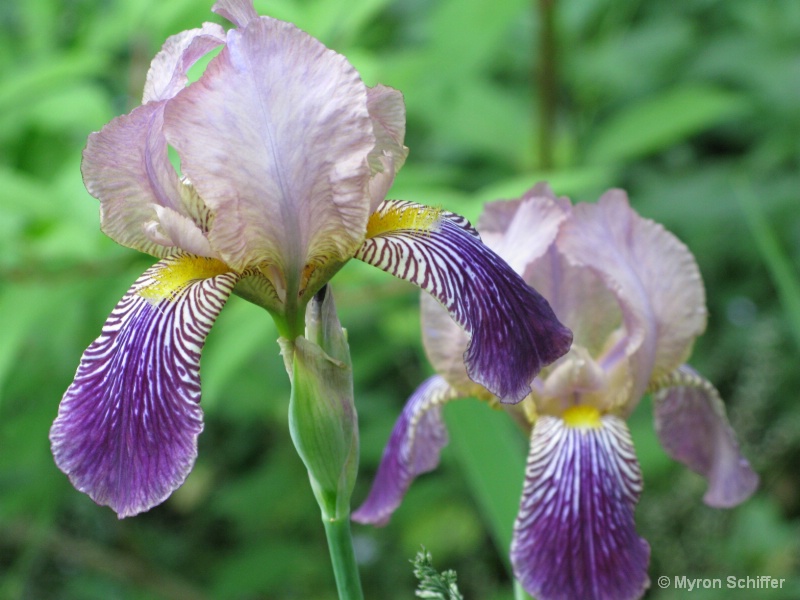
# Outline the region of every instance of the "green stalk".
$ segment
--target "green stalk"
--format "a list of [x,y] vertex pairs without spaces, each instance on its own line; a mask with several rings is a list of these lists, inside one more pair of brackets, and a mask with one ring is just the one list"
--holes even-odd
[[363,600],[363,594],[352,542],[349,513],[338,518],[326,518],[323,514],[323,520],[338,593],[340,600]]
[[527,594],[527,593],[523,588],[519,581],[515,579],[514,582],[514,600],[531,600],[531,596]]

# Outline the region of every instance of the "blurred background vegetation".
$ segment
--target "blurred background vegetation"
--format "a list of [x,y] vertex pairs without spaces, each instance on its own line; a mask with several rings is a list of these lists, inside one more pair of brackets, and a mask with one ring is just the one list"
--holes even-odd
[[[627,188],[634,208],[675,232],[695,253],[706,281],[710,314],[709,329],[696,345],[692,363],[719,386],[745,452],[763,480],[752,500],[730,511],[703,506],[704,481],[668,459],[655,440],[647,398],[630,421],[645,479],[645,491],[637,512],[639,531],[652,544],[651,578],[768,575],[788,578],[783,590],[692,592],[692,598],[800,598],[800,368],[800,297],[797,265],[800,258],[800,4],[795,0],[678,0],[668,3],[627,0],[349,0],[258,0],[257,11],[294,22],[352,60],[370,86],[380,81],[404,91],[408,112],[408,160],[390,196],[446,207],[475,219],[484,201],[517,195],[542,178],[575,200],[592,201],[607,187]],[[124,522],[73,489],[49,455],[48,429],[84,350],[124,291],[154,259],[116,245],[98,232],[98,204],[83,188],[78,165],[87,134],[138,104],[149,62],[167,36],[211,19],[210,0],[8,0],[0,5],[0,600],[327,599],[335,595],[324,536],[304,470],[291,445],[286,420],[288,385],[269,316],[234,296],[207,340],[202,369],[206,424],[197,465],[185,485],[162,506]],[[511,599],[505,547],[521,486],[525,442],[500,414],[474,401],[448,406],[453,438],[436,473],[419,479],[387,528],[353,527],[367,598],[413,598],[414,582],[408,562],[422,543],[432,551],[437,568],[457,568],[461,589],[469,599]],[[430,371],[421,349],[416,289],[362,264],[349,264],[333,283],[342,322],[350,331],[362,436],[362,467],[354,502],[363,499],[392,426],[405,400]],[[648,599],[686,598],[686,592],[654,587]]]

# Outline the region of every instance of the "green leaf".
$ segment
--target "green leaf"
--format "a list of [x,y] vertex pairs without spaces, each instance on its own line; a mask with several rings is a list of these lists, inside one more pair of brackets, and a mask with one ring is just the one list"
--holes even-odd
[[74,81],[99,75],[107,68],[105,57],[101,54],[84,52],[50,58],[38,64],[22,64],[14,71],[8,72],[0,81],[0,114],[7,115],[12,111],[23,109],[38,100],[38,98]]
[[485,516],[496,546],[510,572],[509,550],[511,542],[513,525],[518,512],[526,463],[526,440],[509,416],[502,411],[492,410],[483,403],[467,401],[449,403],[445,415],[454,450],[461,464],[474,495]]
[[653,153],[673,145],[715,125],[743,114],[748,106],[742,96],[711,87],[688,86],[667,91],[654,98],[648,98],[624,109],[599,127],[586,153],[587,163],[603,164],[627,161],[642,156]]
[[796,344],[800,347],[800,279],[796,267],[781,248],[780,243],[751,189],[743,182],[736,186],[738,200],[744,214],[759,253],[769,272],[771,278],[776,288],[794,336]]

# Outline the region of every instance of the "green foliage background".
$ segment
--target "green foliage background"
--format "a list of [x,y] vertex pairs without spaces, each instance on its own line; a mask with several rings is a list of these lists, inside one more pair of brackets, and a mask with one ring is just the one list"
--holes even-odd
[[[255,2],[258,12],[293,21],[351,59],[369,85],[381,82],[403,90],[408,108],[408,160],[390,196],[443,206],[475,219],[484,201],[517,195],[540,179],[549,179],[557,193],[592,202],[606,187],[624,187],[639,213],[662,222],[692,248],[704,273],[711,316],[708,331],[696,344],[692,363],[719,386],[747,456],[763,479],[760,490],[749,502],[731,511],[711,510],[701,503],[705,482],[666,457],[654,437],[647,398],[630,422],[646,481],[637,515],[640,533],[652,544],[651,578],[769,575],[788,579],[782,590],[694,591],[691,598],[800,598],[800,369],[800,289],[797,278],[800,253],[800,4],[794,0],[678,0],[669,3],[622,0],[555,1],[555,55],[543,53],[540,8],[525,0],[277,0]],[[323,532],[303,467],[292,449],[286,422],[288,385],[269,316],[234,296],[207,340],[202,369],[206,426],[196,467],[184,486],[165,504],[139,517],[122,521],[72,488],[49,456],[48,429],[83,352],[120,296],[153,259],[116,245],[98,231],[97,203],[83,188],[78,165],[87,134],[138,104],[148,63],[168,35],[215,19],[206,0],[14,0],[0,3],[0,599],[126,600],[149,599],[328,599],[335,595]],[[473,401],[447,407],[453,437],[437,473],[420,478],[387,528],[354,527],[367,598],[412,598],[414,583],[409,561],[422,543],[432,551],[437,568],[456,568],[465,598],[512,598],[505,549],[521,486],[525,441],[502,415]],[[355,501],[363,499],[396,415],[413,389],[430,371],[421,348],[416,289],[362,264],[349,264],[332,285],[352,345],[362,437],[362,467]],[[686,592],[654,586],[648,599],[686,598]],[[551,83],[542,77],[544,63],[556,74]]]

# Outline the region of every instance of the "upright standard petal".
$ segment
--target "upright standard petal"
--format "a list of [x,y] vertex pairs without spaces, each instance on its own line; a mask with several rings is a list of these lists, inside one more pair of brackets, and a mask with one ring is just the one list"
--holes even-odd
[[370,214],[375,211],[380,203],[384,200],[397,172],[403,165],[408,153],[408,148],[404,146],[406,115],[403,97],[399,91],[383,85],[378,85],[367,90],[367,106],[373,126],[376,143],[369,155],[369,162],[373,175],[370,184]]
[[229,30],[226,47],[210,63],[202,77],[171,100],[165,112],[165,134],[181,158],[183,170],[211,210],[217,213],[208,238],[223,260],[239,271],[262,261],[275,265],[297,291],[302,271],[309,264],[348,260],[361,242],[369,211],[368,187],[371,174],[367,158],[376,142],[367,106],[367,88],[347,60],[291,24],[264,17],[250,20],[245,28]]
[[571,208],[568,201],[560,202],[556,200],[547,186],[537,185],[520,199],[507,201],[503,200],[487,204],[478,223],[484,243],[497,253],[518,273],[524,277],[527,267],[545,253],[552,245],[562,225],[569,216]]
[[732,507],[749,498],[758,486],[759,479],[741,453],[733,430],[728,421],[722,400],[714,386],[690,367],[685,365],[660,383],[663,387],[654,393],[654,412],[655,428],[661,443],[668,454],[708,480],[709,487],[704,497],[705,504],[720,508]]
[[218,261],[186,255],[161,261],[146,271],[133,285],[110,315],[99,338],[92,343],[83,355],[74,380],[63,397],[50,436],[55,462],[68,476],[77,489],[86,493],[97,503],[110,506],[121,518],[142,512],[164,501],[185,479],[193,465],[197,450],[197,438],[203,427],[200,405],[200,354],[207,334],[239,277]]
[[254,9],[252,0],[219,0],[211,9],[233,23],[238,27],[246,27],[249,22],[258,18],[258,15]]
[[[101,202],[101,228],[110,237],[121,244],[163,258],[176,250],[167,246],[170,240],[147,234],[160,222],[155,208],[163,207],[183,217],[192,217],[183,202],[183,186],[168,157],[167,143],[163,133],[163,113],[166,102],[185,86],[187,71],[201,56],[224,41],[224,32],[218,25],[206,24],[201,28],[183,32],[169,38],[151,64],[145,87],[144,104],[128,114],[114,119],[101,130],[90,135],[84,152],[81,168],[86,189]],[[194,227],[194,238],[203,233],[190,221],[186,227]]]
[[455,390],[441,377],[434,375],[421,384],[409,399],[394,428],[385,450],[371,490],[366,500],[351,516],[354,521],[366,524],[385,525],[401,502],[412,481],[420,474],[433,470],[438,464],[441,450],[448,442],[448,435],[440,413],[443,404],[457,397]]
[[648,544],[636,534],[634,519],[634,509],[642,489],[641,474],[625,421],[613,416],[602,416],[591,406],[578,406],[567,410],[563,419],[551,416],[541,416],[534,425],[520,511],[514,529],[511,554],[515,575],[525,589],[540,600],[630,600],[641,597],[649,584],[647,569],[650,554]]
[[221,26],[211,23],[206,23],[200,28],[184,31],[168,38],[160,51],[151,62],[150,68],[147,74],[143,95],[142,104],[154,101],[167,100],[175,96],[188,82],[187,72],[200,58],[216,47],[224,43],[226,34]]
[[468,223],[454,220],[441,211],[410,202],[387,201],[371,216],[367,230],[367,238],[355,256],[398,277],[410,281],[435,297],[448,311],[454,320],[472,336],[463,358],[470,378],[506,402],[518,402],[530,393],[530,383],[542,368],[567,352],[571,343],[571,332],[558,321],[546,300],[530,287],[498,256],[480,242],[476,232]]
[[686,246],[659,224],[638,216],[630,207],[623,191],[614,190],[603,195],[597,204],[581,204],[573,207],[572,216],[562,229],[557,244],[570,262],[592,268],[617,297],[622,310],[626,333],[623,351],[631,363],[631,372],[634,379],[630,394],[630,410],[646,390],[650,381],[670,373],[684,361],[690,352],[693,341],[704,330],[706,322],[705,293],[697,264]]

